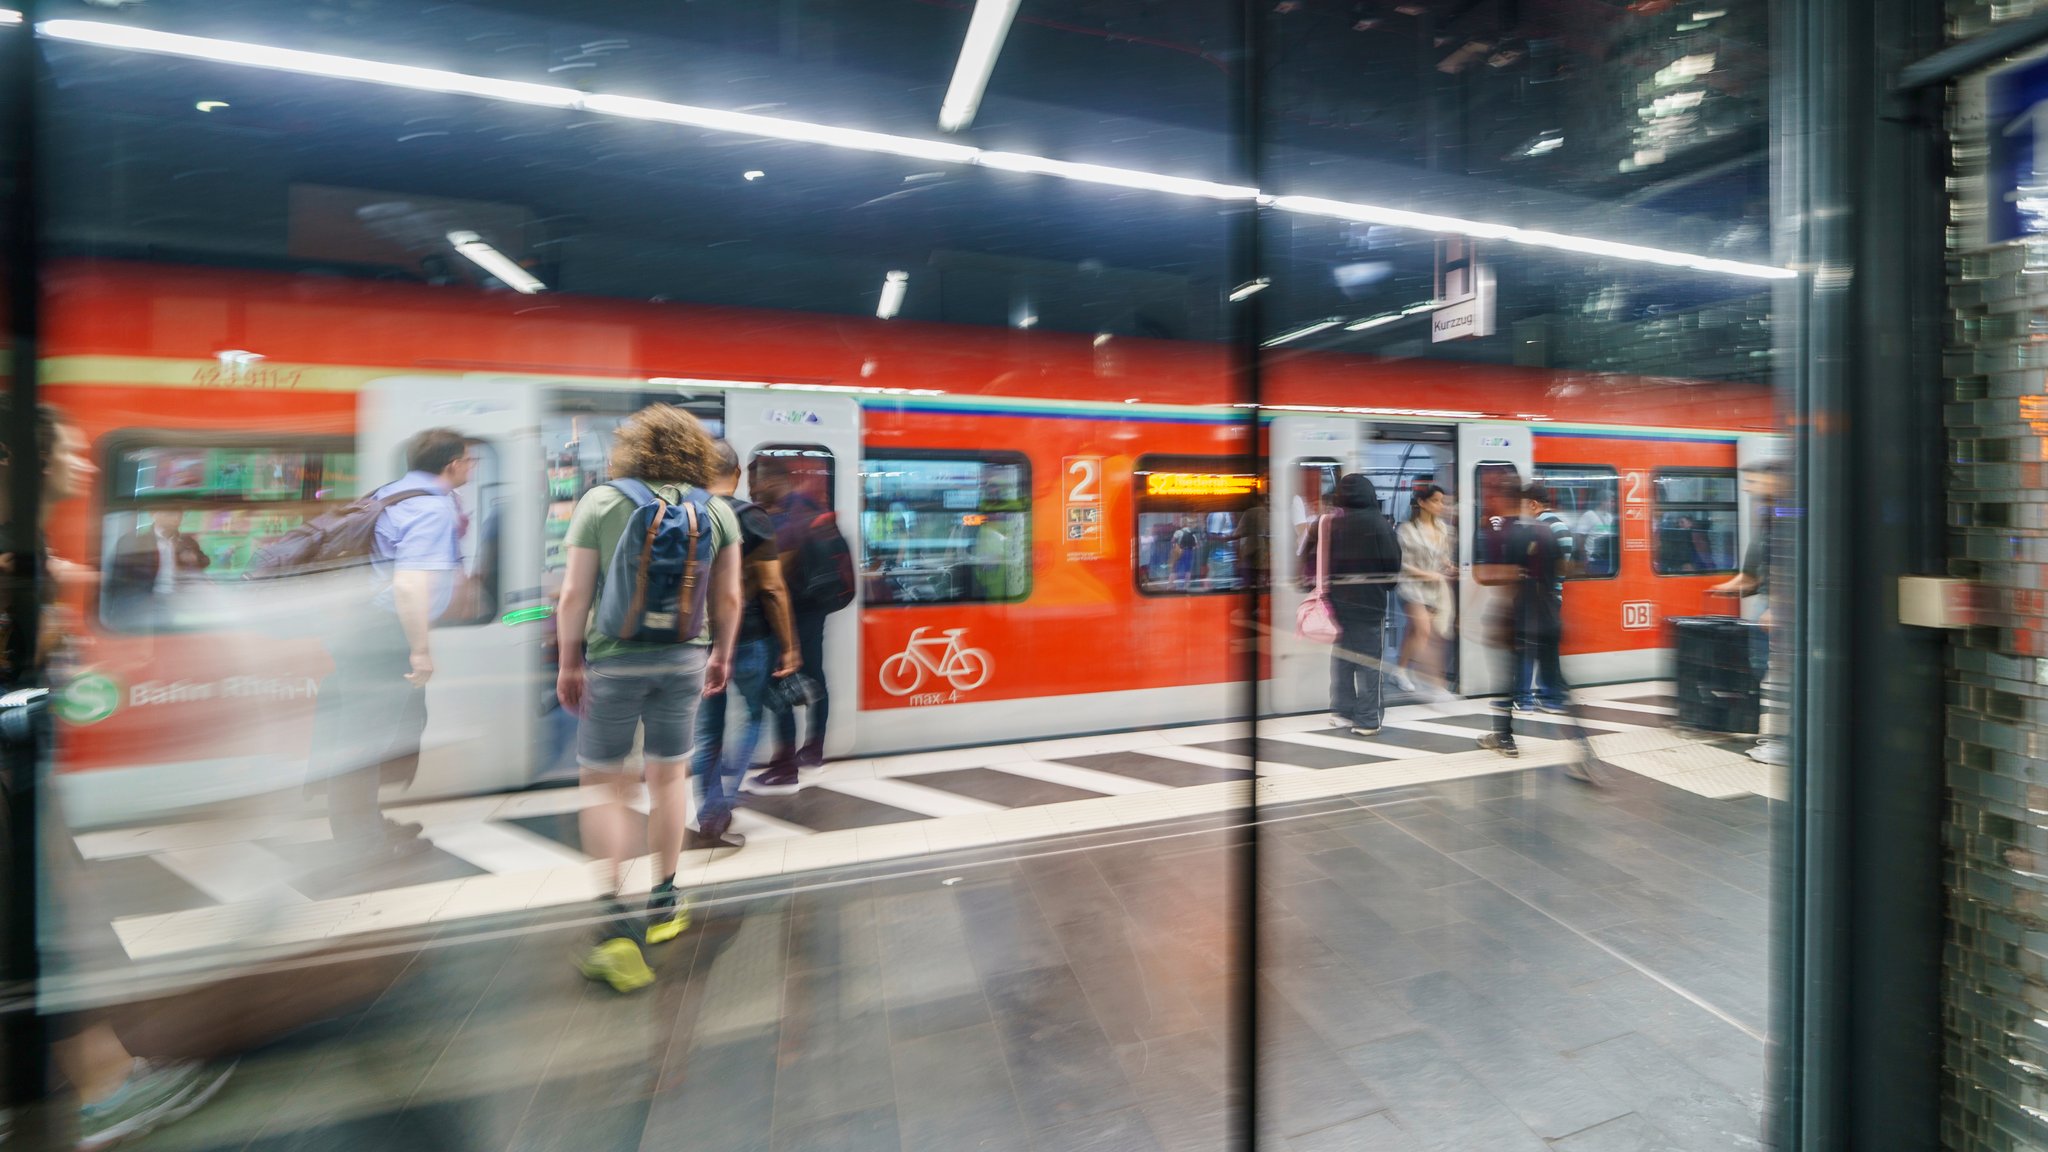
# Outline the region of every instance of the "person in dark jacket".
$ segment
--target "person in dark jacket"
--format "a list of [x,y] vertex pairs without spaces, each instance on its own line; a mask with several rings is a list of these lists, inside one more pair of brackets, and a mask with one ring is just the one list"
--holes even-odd
[[1329,594],[1341,635],[1332,653],[1331,710],[1349,724],[1355,735],[1377,734],[1382,722],[1382,660],[1388,602],[1403,563],[1395,530],[1383,514],[1375,487],[1365,475],[1354,473],[1340,478],[1335,495],[1336,513],[1328,520]]

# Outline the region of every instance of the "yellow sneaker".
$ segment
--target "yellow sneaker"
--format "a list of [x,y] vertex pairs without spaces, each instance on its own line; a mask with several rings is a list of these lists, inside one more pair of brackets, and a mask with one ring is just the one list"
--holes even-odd
[[616,992],[627,993],[637,991],[653,983],[655,976],[647,964],[638,945],[629,939],[614,937],[597,944],[580,963],[580,970],[587,979],[606,981]]
[[674,904],[666,909],[660,908],[652,909],[645,935],[648,944],[658,944],[670,941],[688,929],[691,922],[689,903],[678,898]]

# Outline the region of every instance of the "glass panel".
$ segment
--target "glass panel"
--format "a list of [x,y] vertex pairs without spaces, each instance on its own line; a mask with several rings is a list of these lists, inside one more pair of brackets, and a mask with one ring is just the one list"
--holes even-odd
[[984,601],[1020,601],[1029,595],[1031,583],[1030,464],[1021,455],[994,453],[985,455],[873,457],[863,460],[863,581],[865,602],[876,604],[941,604]]
[[786,444],[771,444],[755,449],[752,462],[766,457],[775,459],[785,468],[791,483],[791,492],[802,504],[824,511],[834,511],[836,500],[836,459],[830,450],[816,445]]

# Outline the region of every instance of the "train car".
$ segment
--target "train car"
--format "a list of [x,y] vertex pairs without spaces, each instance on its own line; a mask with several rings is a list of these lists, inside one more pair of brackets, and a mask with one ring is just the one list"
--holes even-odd
[[[834,699],[828,754],[843,757],[1325,707],[1328,650],[1296,642],[1287,626],[1303,593],[1296,548],[1339,473],[1366,470],[1399,518],[1416,483],[1437,483],[1455,496],[1468,560],[1478,490],[1505,470],[1547,480],[1586,540],[1587,569],[1566,594],[1567,671],[1581,683],[1658,675],[1669,652],[1661,620],[1701,609],[1705,589],[1735,567],[1748,517],[1735,478],[1742,459],[1767,450],[1769,395],[1758,387],[1308,353],[1273,354],[1254,406],[1224,346],[623,301],[506,295],[417,285],[107,262],[60,264],[47,286],[44,394],[86,431],[99,472],[89,493],[54,510],[51,547],[86,573],[62,592],[78,637],[60,707],[60,777],[79,823],[104,823],[288,786],[303,771],[311,712],[328,665],[315,622],[268,619],[241,572],[254,548],[324,507],[397,476],[400,445],[419,428],[447,424],[479,438],[479,473],[459,495],[473,524],[464,548],[478,594],[474,611],[438,630],[430,725],[415,796],[517,788],[571,770],[545,642],[568,508],[603,472],[610,430],[645,402],[684,404],[748,456],[777,455],[839,520],[861,564],[862,599],[829,621],[825,675]],[[174,524],[207,555],[206,571],[160,597],[123,585],[118,557],[155,523]],[[1461,692],[1501,691],[1469,628],[1456,661]],[[1241,532],[1253,504],[1267,508],[1268,572]],[[1460,601],[1478,602],[1467,564]]]

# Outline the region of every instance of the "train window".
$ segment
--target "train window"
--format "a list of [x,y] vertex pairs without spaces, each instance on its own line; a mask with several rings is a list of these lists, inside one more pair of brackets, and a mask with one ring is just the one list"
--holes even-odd
[[1737,473],[1732,469],[1668,469],[1652,474],[1654,539],[1652,555],[1654,570],[1660,575],[1733,572],[1738,564],[1739,513]]
[[[214,439],[168,435],[156,437],[111,436],[102,455],[108,481],[100,544],[102,563],[99,612],[102,625],[115,631],[161,633],[259,626],[265,613],[275,609],[302,615],[311,609],[290,603],[294,595],[350,595],[338,585],[252,584],[242,579],[256,551],[316,515],[370,488],[359,482],[355,447],[348,439]],[[498,592],[499,505],[506,494],[494,448],[480,441],[469,449],[478,462],[470,483],[456,493],[468,529],[461,543],[464,570],[440,626],[482,623],[495,617]]]
[[1613,468],[1596,466],[1562,465],[1537,465],[1536,478],[1550,490],[1554,511],[1574,532],[1579,572],[1568,579],[1610,579],[1618,574],[1620,546],[1619,525],[1616,511],[1619,505],[1619,476]]
[[1031,582],[1031,479],[1028,458],[1009,452],[966,453],[897,451],[862,461],[862,582],[865,602],[872,605],[1020,601],[1028,595]]
[[750,473],[765,457],[779,461],[790,480],[792,493],[825,511],[835,510],[836,457],[824,446],[797,444],[768,444],[755,449],[749,465]]
[[542,457],[545,463],[547,495],[544,516],[542,577],[545,593],[550,602],[557,596],[566,563],[566,535],[576,502],[590,489],[609,481],[611,452],[617,429],[628,417],[654,403],[674,404],[696,416],[712,436],[724,435],[723,411],[716,398],[616,389],[564,389],[551,393],[549,410],[541,421]]
[[[1139,558],[1136,575],[1141,593],[1171,595],[1237,591],[1263,582],[1269,532],[1263,475],[1249,469],[1241,457],[1141,456],[1133,473]],[[1322,504],[1324,497],[1318,471],[1313,488]]]

